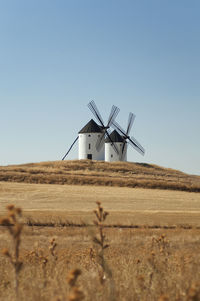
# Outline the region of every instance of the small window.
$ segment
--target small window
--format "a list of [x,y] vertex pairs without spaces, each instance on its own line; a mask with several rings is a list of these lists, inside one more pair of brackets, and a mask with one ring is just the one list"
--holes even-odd
[[91,144],[90,143],[88,147],[90,151],[91,148]]
[[111,158],[113,158],[113,154],[111,154]]
[[88,136],[89,137],[91,137],[90,133]]

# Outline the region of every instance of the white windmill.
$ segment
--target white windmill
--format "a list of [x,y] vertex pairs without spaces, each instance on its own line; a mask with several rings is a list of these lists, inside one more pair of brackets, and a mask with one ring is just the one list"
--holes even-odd
[[[108,120],[106,127],[94,101],[92,101],[87,105],[92,112],[100,124],[99,126],[92,118],[79,132],[79,135],[74,141],[65,155],[62,159],[63,161],[69,153],[76,141],[79,140],[79,159],[105,160],[105,135],[109,140],[112,144],[113,143],[108,130],[111,124],[114,120],[119,112],[119,110],[116,106],[112,106],[112,108]],[[118,151],[114,144],[114,150]]]
[[102,149],[97,149],[96,145],[102,135],[102,130],[98,125],[92,118],[79,132],[79,160],[84,159],[100,160],[104,160],[104,147],[100,148]]
[[[112,143],[107,137],[105,140],[105,160],[106,162],[121,161],[122,159],[122,149],[124,141],[124,138],[115,130],[110,134],[110,138],[112,139]],[[124,161],[126,161],[125,159]]]
[[144,156],[145,151],[144,149],[134,137],[130,137],[129,134],[135,118],[135,116],[133,113],[129,113],[128,123],[126,132],[123,130],[119,124],[115,121],[112,122],[112,125],[115,129],[110,135],[112,142],[107,139],[105,141],[105,161],[109,162],[116,161],[127,161],[127,149],[128,143],[140,153]]

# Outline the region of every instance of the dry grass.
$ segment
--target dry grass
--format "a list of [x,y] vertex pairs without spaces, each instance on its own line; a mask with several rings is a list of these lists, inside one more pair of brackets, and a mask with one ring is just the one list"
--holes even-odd
[[[10,301],[17,300],[23,301],[28,300],[33,301],[37,300],[46,301],[63,301],[67,300],[74,301],[82,300],[105,301],[119,300],[126,301],[162,301],[166,300],[183,301],[200,301],[200,255],[199,251],[200,245],[200,229],[191,228],[186,230],[179,227],[175,229],[154,229],[140,228],[136,229],[108,228],[105,224],[108,214],[98,201],[98,207],[94,211],[96,218],[93,226],[81,228],[57,226],[51,227],[41,227],[27,226],[24,219],[24,231],[20,235],[21,247],[17,249],[17,261],[23,269],[17,275],[18,280],[17,294],[14,293],[14,277],[8,251],[14,237],[14,249],[16,248],[15,240],[18,236],[18,221],[14,217],[15,211],[20,214],[21,210],[13,206],[8,206],[8,217],[1,219],[0,236],[0,249],[4,248],[4,252],[0,257],[0,300],[6,300]],[[81,278],[77,284],[77,278],[81,273]],[[66,278],[69,285],[67,287]],[[7,236],[10,232],[11,237]],[[92,218],[90,224],[92,225]]]
[[[112,272],[113,280],[116,284],[114,293],[116,300],[129,301],[143,301],[162,300],[179,301],[200,300],[199,280],[200,276],[200,247],[199,230],[192,229],[188,230],[177,229],[173,230],[127,229],[109,229],[105,228],[104,232],[110,246],[105,251],[105,258]],[[78,283],[84,292],[85,300],[102,301],[110,301],[110,286],[106,284],[100,286],[98,270],[96,263],[91,257],[92,241],[89,228],[68,228],[58,227],[50,228],[46,227],[38,228],[25,226],[23,231],[20,258],[23,263],[23,269],[20,274],[20,280],[19,290],[20,300],[40,301],[67,300],[66,296],[70,296],[70,289],[65,281],[70,271],[79,268],[83,272]],[[13,301],[13,276],[9,261],[0,255],[0,300]],[[10,247],[10,241],[5,228],[0,228],[0,248]],[[57,263],[49,252],[49,241],[54,236],[57,243]]]
[[164,168],[154,165],[143,163],[139,163],[117,162],[109,163],[101,161],[82,160],[80,161],[60,161],[36,163],[0,167],[0,181],[6,181],[49,184],[62,184],[85,185],[117,186],[124,187],[136,187],[156,189],[181,190],[186,191],[200,192],[200,176],[188,175],[176,170]]
[[0,219],[0,225],[4,226],[7,228],[10,235],[12,239],[13,247],[13,252],[10,251],[6,248],[3,249],[2,254],[8,258],[13,268],[15,276],[15,286],[16,300],[18,300],[19,275],[20,272],[22,268],[22,263],[19,259],[19,249],[21,241],[21,234],[23,226],[23,225],[20,221],[21,213],[21,209],[16,207],[13,205],[8,205],[7,208],[7,214],[4,218]]
[[137,189],[118,187],[63,185],[36,184],[0,182],[0,212],[4,213],[6,205],[13,203],[17,206],[23,208],[24,216],[37,223],[43,223],[57,225],[64,223],[75,224],[89,223],[92,219],[92,212],[94,208],[94,202],[101,201],[104,205],[105,209],[111,213],[108,217],[108,224],[133,225],[147,225],[151,226],[180,225],[185,225],[200,226],[200,194],[191,192],[145,189],[137,188]]
[[[106,301],[116,300],[123,301],[200,301],[200,203],[199,184],[199,177],[186,175],[177,171],[169,170],[150,165],[123,163],[107,164],[103,162],[79,161],[71,162],[50,162],[17,166],[2,167],[0,174],[2,182],[0,182],[0,213],[5,214],[4,207],[11,202],[24,209],[23,231],[20,236],[21,240],[19,255],[17,259],[23,268],[17,276],[19,283],[17,293],[20,301],[49,301],[81,300]],[[0,254],[0,300],[12,301],[16,300],[13,268],[6,250],[10,250],[12,239],[9,235],[6,226],[0,226],[0,249],[4,249],[4,254]],[[106,211],[110,213],[106,219],[106,226],[102,219],[96,221],[97,233],[93,224],[93,217],[94,201],[102,201]],[[134,187],[136,181],[138,186],[143,185],[146,189],[122,187],[105,187],[105,184]],[[193,192],[147,189],[148,185],[152,188],[156,187],[192,191]],[[74,286],[68,285],[66,281],[68,275],[68,282],[70,277],[75,277]],[[76,185],[50,185],[45,183],[69,184],[72,179]],[[81,185],[91,183],[103,186],[78,186],[79,180]],[[15,182],[19,181],[44,184],[11,183],[7,180]],[[95,214],[103,214],[104,210],[99,206]],[[100,249],[94,247],[94,238]],[[100,267],[103,272],[100,278]],[[118,228],[106,227],[112,225]],[[103,262],[101,255],[103,249]],[[77,282],[81,270],[81,275]]]

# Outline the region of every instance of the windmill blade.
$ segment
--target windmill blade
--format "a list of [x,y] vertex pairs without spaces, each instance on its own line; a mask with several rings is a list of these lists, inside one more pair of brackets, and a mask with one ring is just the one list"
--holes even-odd
[[102,117],[101,116],[99,111],[98,110],[96,105],[94,101],[92,100],[93,101],[89,102],[88,107],[90,109],[94,116],[95,116],[102,126],[103,127],[105,127],[103,121]]
[[125,140],[122,147],[122,155],[124,153],[126,144],[126,140]]
[[120,110],[119,108],[113,105],[111,109],[111,112],[108,119],[107,127],[110,127],[111,123],[114,121]]
[[127,128],[126,135],[129,136],[130,131],[132,127],[134,120],[136,116],[131,112],[130,111],[129,115]]
[[108,131],[106,129],[106,134],[111,143],[111,144],[113,147],[116,153],[119,154],[119,151],[117,147],[114,142],[113,142],[111,137]]
[[115,142],[114,141],[111,145],[117,154],[119,155],[119,153],[120,153],[118,148]]
[[132,142],[135,142],[133,143],[137,144],[138,148],[140,148],[140,149],[143,153],[144,154],[145,154],[145,150],[137,140],[132,136],[131,138]]
[[125,139],[124,141],[121,149],[120,160],[123,161],[125,155],[125,151],[126,141]]
[[97,141],[96,146],[96,150],[99,151],[101,151],[99,150],[103,147],[105,135],[105,129]]
[[109,128],[105,131],[110,135],[111,135],[111,129]]
[[[102,130],[103,132],[103,133],[99,139],[97,140],[96,147],[97,151],[99,151],[102,147],[104,143],[105,139],[104,141],[105,137],[105,134],[107,137],[106,133],[106,129]],[[108,134],[110,135],[111,133],[110,129],[107,129]]]
[[[96,148],[98,152],[102,147],[105,140],[104,141],[105,137],[105,134],[107,137],[106,133],[106,129],[102,130],[103,134],[101,136],[98,140],[97,139]],[[110,129],[107,129],[108,134],[110,135],[111,133]]]
[[145,150],[144,149],[134,137],[130,137],[132,138],[128,138],[128,141],[130,145],[134,148],[140,153],[143,155],[145,154]]
[[122,160],[123,162],[126,154],[126,153],[125,151],[122,155]]
[[119,124],[115,121],[113,121],[112,124],[113,127],[124,136],[127,137],[126,133]]
[[62,159],[63,161],[68,154],[72,148],[74,144],[75,144],[79,137],[77,137],[72,144],[67,152]]

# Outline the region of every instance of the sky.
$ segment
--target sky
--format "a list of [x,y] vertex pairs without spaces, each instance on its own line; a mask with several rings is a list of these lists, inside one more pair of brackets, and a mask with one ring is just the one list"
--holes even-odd
[[[200,39],[200,0],[195,0],[43,0],[0,0],[0,120],[0,165],[22,164],[23,163],[60,160],[77,136],[78,132],[93,116],[86,104],[94,100],[106,124],[112,104],[120,108],[120,112],[116,120],[125,129],[129,112],[133,112],[136,116],[131,133],[145,149],[144,157],[129,146],[128,153],[128,161],[149,163],[180,170],[187,173],[200,175]],[[78,147],[76,144],[66,159],[71,160],[78,158]]]

